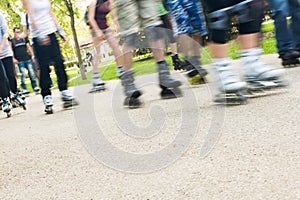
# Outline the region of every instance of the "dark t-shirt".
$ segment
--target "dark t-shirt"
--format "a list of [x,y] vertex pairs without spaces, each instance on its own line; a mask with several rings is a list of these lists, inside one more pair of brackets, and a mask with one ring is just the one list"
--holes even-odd
[[99,28],[102,30],[104,30],[108,28],[107,19],[107,14],[110,12],[109,5],[110,7],[109,2],[110,1],[104,0],[100,1],[97,1],[98,4],[96,6],[95,19]]
[[28,38],[22,39],[16,40],[18,39],[12,38],[11,40],[12,44],[12,48],[14,53],[14,57],[19,61],[25,61],[31,59],[31,58],[27,50],[27,43],[29,43]]

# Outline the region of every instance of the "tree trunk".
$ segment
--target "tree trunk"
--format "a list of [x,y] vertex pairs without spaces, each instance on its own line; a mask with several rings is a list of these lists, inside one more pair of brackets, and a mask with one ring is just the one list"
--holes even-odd
[[67,0],[64,0],[66,4],[70,15],[71,23],[71,28],[74,41],[75,45],[75,50],[78,61],[78,62],[80,69],[81,76],[83,80],[86,80],[85,68],[84,68],[81,54],[80,49],[79,42],[78,44],[78,39],[75,27],[75,21],[73,7],[71,2]]

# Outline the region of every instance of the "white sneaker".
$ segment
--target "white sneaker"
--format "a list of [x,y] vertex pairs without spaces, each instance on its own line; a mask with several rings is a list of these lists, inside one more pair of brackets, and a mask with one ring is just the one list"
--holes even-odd
[[62,100],[66,101],[64,100],[70,100],[74,99],[74,97],[72,93],[68,90],[64,90],[60,92],[62,93],[61,94]]
[[44,105],[49,106],[53,106],[53,100],[51,95],[48,95],[43,98]]
[[22,94],[24,94],[25,95],[30,93],[28,90],[24,89],[22,89]]
[[117,76],[120,78],[121,77],[124,72],[124,71],[123,67],[118,67],[116,68]]
[[214,64],[217,74],[215,75],[218,77],[216,77],[219,90],[223,92],[232,92],[240,90],[246,87],[246,83],[241,81],[238,76],[234,71],[230,65],[231,64],[231,60],[229,59],[222,59],[215,61]]
[[285,71],[284,69],[275,68],[268,65],[260,60],[260,56],[262,52],[262,50],[258,48],[253,48],[255,49],[250,49],[242,53],[243,58],[241,59],[244,61],[243,70],[244,76],[246,81],[261,81],[266,80],[275,79],[283,75]]
[[92,85],[94,86],[98,86],[105,85],[104,81],[101,79],[98,73],[93,73],[92,76]]

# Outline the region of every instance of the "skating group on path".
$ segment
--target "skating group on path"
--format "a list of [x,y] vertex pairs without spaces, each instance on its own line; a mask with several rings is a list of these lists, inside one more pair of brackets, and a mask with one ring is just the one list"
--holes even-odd
[[[85,19],[92,36],[95,51],[93,55],[92,92],[105,90],[105,84],[101,79],[98,70],[100,62],[100,45],[103,40],[107,41],[111,48],[117,65],[116,70],[122,84],[125,96],[124,107],[137,108],[141,106],[139,97],[143,94],[136,86],[134,82],[134,73],[132,69],[133,55],[138,38],[138,33],[142,30],[146,36],[157,64],[157,68],[161,98],[165,99],[176,98],[182,95],[180,88],[181,82],[171,77],[169,67],[165,59],[165,35],[167,36],[172,55],[172,63],[175,70],[185,70],[186,77],[196,80],[200,84],[206,81],[207,71],[201,67],[200,58],[200,50],[207,42],[212,55],[212,61],[216,76],[214,80],[217,84],[219,93],[213,100],[218,103],[231,104],[244,103],[253,92],[274,89],[288,85],[283,79],[284,69],[274,68],[261,61],[260,35],[265,6],[265,0],[180,0],[91,0],[87,9]],[[22,18],[23,33],[18,26],[13,28],[14,37],[9,40],[9,32],[4,15],[0,12],[0,90],[2,109],[10,117],[11,104],[21,106],[26,110],[25,102],[21,94],[28,94],[25,82],[25,70],[27,68],[33,90],[38,94],[39,90],[36,83],[38,77],[40,90],[47,115],[53,112],[53,102],[51,94],[51,82],[49,65],[54,65],[62,100],[65,109],[79,104],[68,89],[68,80],[57,36],[66,42],[67,36],[52,12],[50,0],[22,0],[23,6],[26,13]],[[296,0],[267,0],[272,11],[272,16],[274,20],[278,53],[282,61],[283,66],[290,66],[299,65],[300,49],[300,2]],[[241,69],[243,76],[243,81],[232,68],[232,62],[228,53],[232,17],[236,17],[238,24],[240,51],[242,63]],[[22,91],[18,91],[14,64],[18,64],[21,75],[21,83]],[[107,15],[111,15],[119,36],[108,26]],[[291,23],[286,19],[291,15]],[[119,45],[119,39],[123,44],[121,48]],[[177,46],[181,48],[178,56]],[[37,73],[34,75],[33,64]],[[27,38],[30,32],[30,43]]]

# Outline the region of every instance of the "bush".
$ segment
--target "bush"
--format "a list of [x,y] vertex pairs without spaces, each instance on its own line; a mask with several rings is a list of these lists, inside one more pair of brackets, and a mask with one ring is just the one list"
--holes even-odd
[[65,61],[64,64],[65,68],[67,68],[76,67],[74,66],[78,67],[78,61],[77,60],[74,60],[70,61]]

